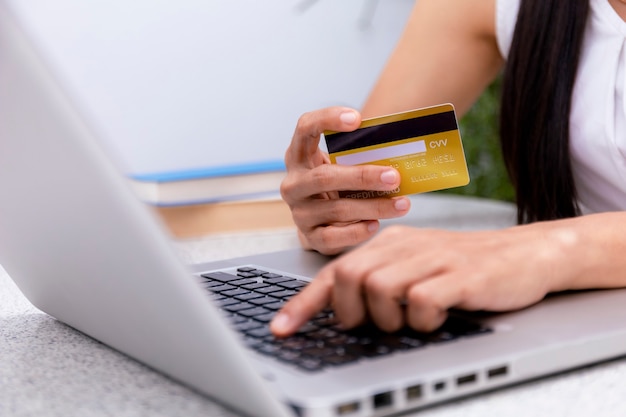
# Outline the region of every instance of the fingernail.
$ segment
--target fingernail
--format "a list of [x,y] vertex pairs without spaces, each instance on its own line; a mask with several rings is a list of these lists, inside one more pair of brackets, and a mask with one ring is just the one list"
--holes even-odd
[[410,205],[409,201],[405,198],[399,198],[394,200],[394,208],[399,211],[405,211],[409,209]]
[[357,117],[355,113],[350,111],[349,112],[345,112],[340,114],[340,119],[343,123],[350,124],[354,123],[355,122]]
[[291,331],[291,320],[290,316],[283,312],[279,312],[273,317],[271,324],[272,330],[282,333],[287,333]]
[[398,174],[393,170],[387,170],[381,174],[380,178],[383,183],[390,184],[394,184],[396,183],[398,178]]
[[371,233],[372,233],[376,232],[379,228],[379,222],[377,221],[371,221],[367,226],[368,231]]

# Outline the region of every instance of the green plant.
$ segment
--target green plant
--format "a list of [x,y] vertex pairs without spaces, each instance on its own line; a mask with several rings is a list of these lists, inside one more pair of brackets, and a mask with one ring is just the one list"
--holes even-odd
[[507,201],[514,201],[514,191],[511,184],[502,158],[499,141],[498,126],[498,117],[501,78],[497,78],[484,92],[470,110],[460,121],[460,129],[470,177],[470,182],[467,186],[444,190],[439,192],[483,197]]

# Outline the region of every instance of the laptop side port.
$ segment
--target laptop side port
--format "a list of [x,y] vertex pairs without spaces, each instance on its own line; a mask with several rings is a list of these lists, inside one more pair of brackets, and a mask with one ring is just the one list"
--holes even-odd
[[464,375],[457,377],[456,381],[456,385],[459,387],[464,386],[475,383],[477,380],[477,374],[474,373],[470,374]]
[[509,370],[508,366],[504,365],[505,366],[501,366],[493,368],[487,370],[487,378],[490,379],[498,377],[503,377],[507,375],[508,375]]
[[440,381],[433,384],[433,391],[436,392],[441,392],[445,390],[446,388],[446,382],[444,381]]
[[390,391],[389,391],[373,395],[373,408],[376,409],[391,406],[393,402],[393,393]]
[[413,401],[421,399],[423,396],[423,389],[421,384],[418,384],[407,387],[405,391],[406,393],[406,400],[409,401]]
[[343,416],[344,415],[348,415],[357,412],[360,408],[360,403],[356,401],[339,405],[336,409],[337,415]]

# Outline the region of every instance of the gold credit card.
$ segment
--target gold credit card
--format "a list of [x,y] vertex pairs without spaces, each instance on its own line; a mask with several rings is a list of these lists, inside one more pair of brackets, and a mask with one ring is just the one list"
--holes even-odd
[[453,104],[444,104],[438,106],[430,107],[363,120],[359,128],[351,132],[342,132],[326,131],[324,135],[331,162],[344,165],[373,165],[392,166],[401,173],[401,183],[397,189],[389,192],[369,191],[341,191],[340,196],[348,198],[359,198],[390,197],[431,191],[467,185],[470,180],[457,121]]

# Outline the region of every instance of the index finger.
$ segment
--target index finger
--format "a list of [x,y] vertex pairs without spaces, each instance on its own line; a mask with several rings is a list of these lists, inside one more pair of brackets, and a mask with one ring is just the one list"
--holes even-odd
[[270,328],[273,334],[278,337],[285,337],[294,333],[301,327],[311,318],[330,304],[333,284],[332,277],[328,268],[324,268],[313,281],[312,281],[297,295],[289,300],[276,315],[270,324]]
[[315,154],[318,150],[320,136],[325,130],[342,131],[351,131],[356,129],[361,123],[361,117],[359,112],[351,108],[335,106],[336,107],[329,107],[303,114],[299,119],[290,145],[285,156],[285,162],[288,168],[300,165],[304,165],[308,167],[308,163],[311,156]]

